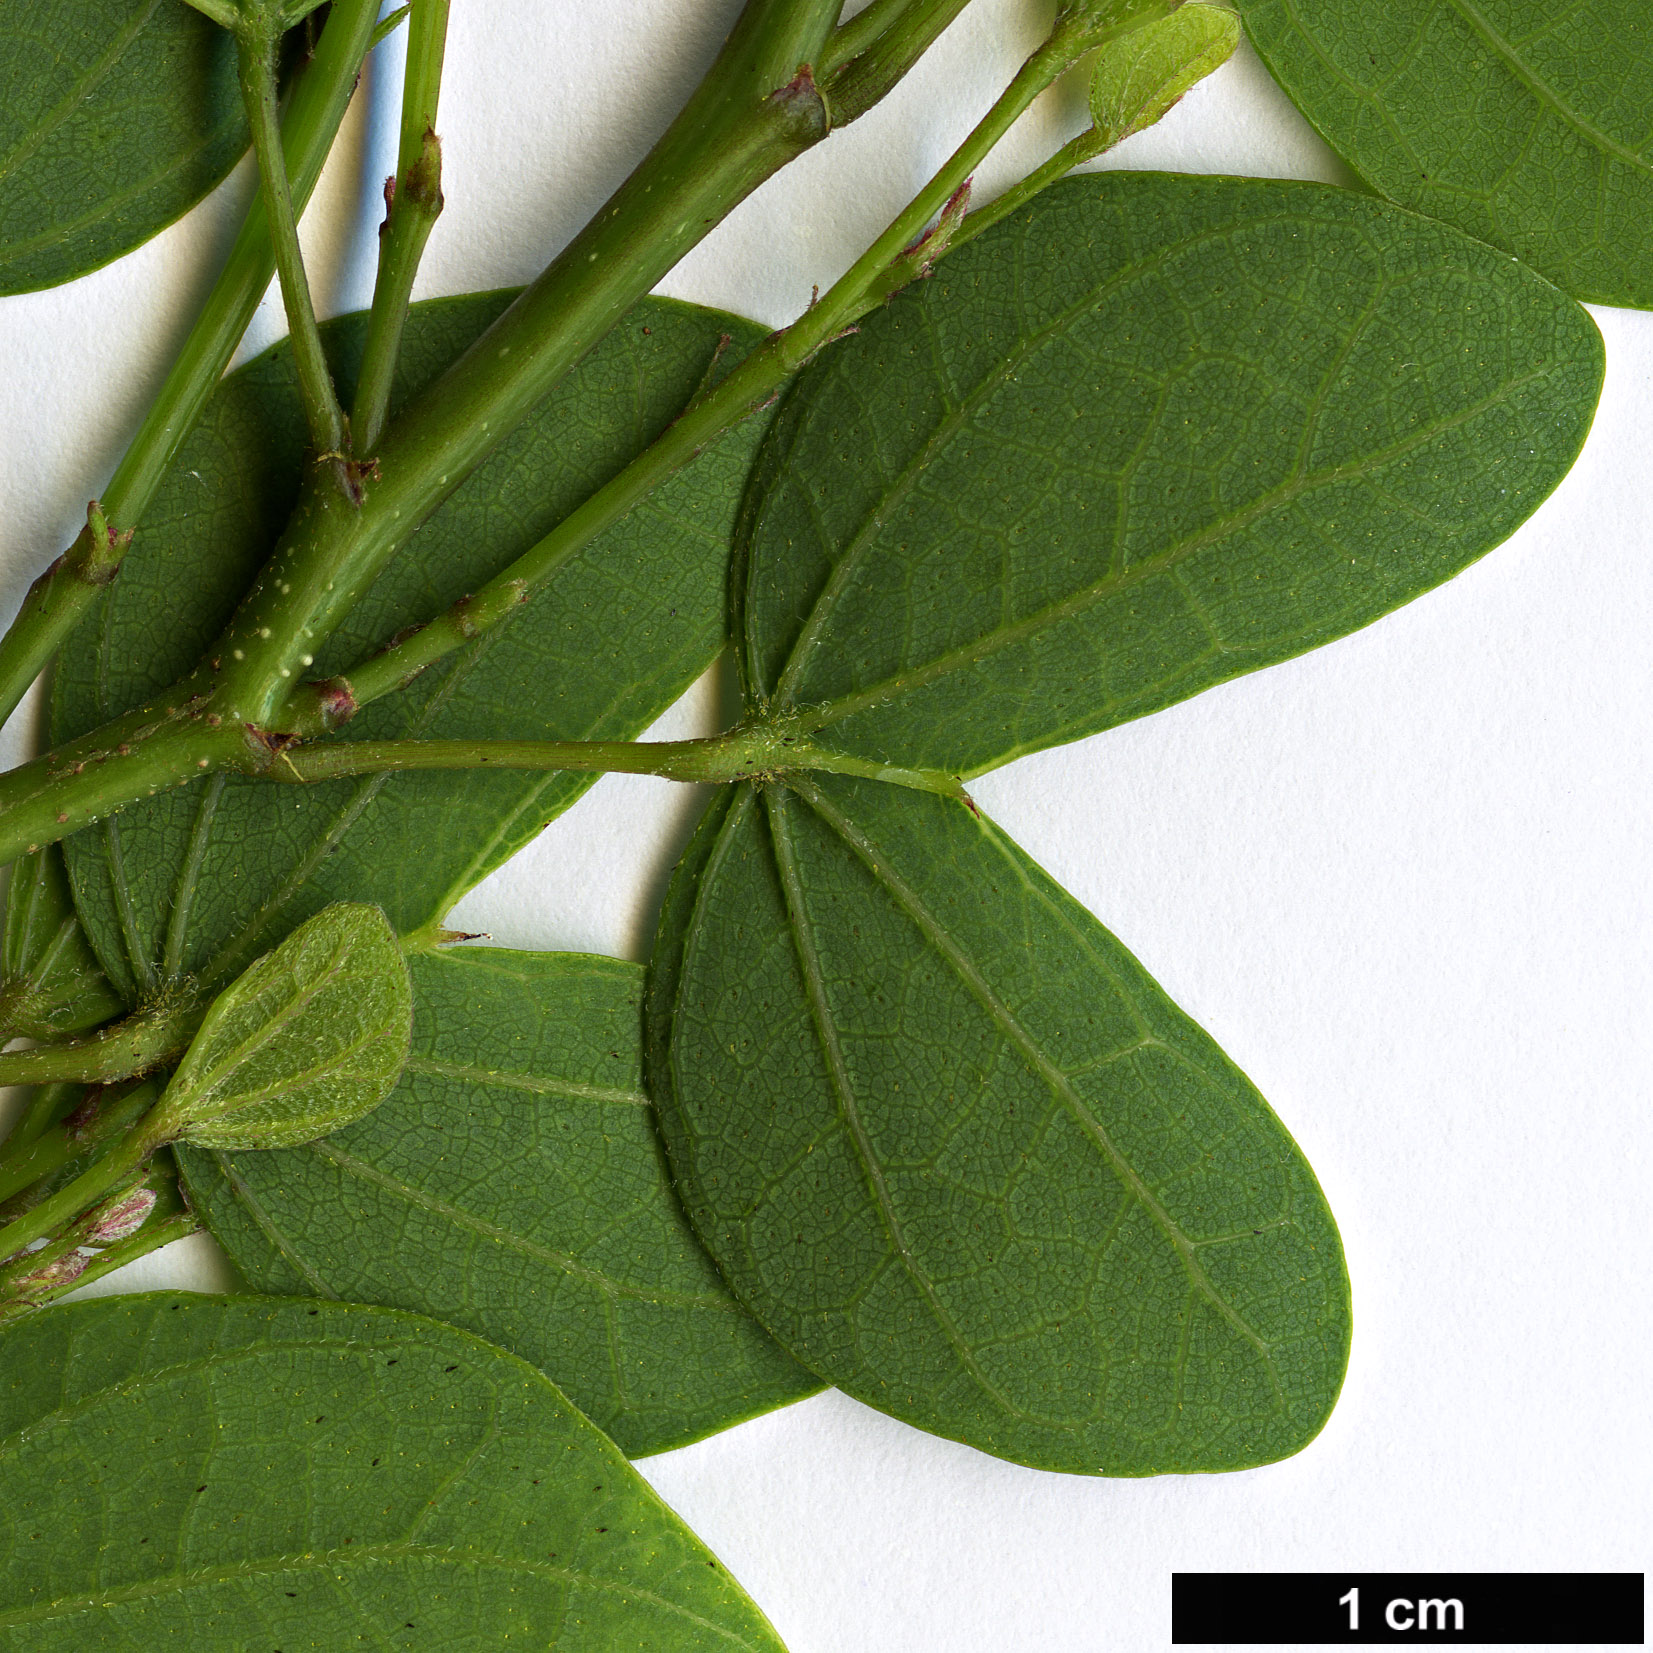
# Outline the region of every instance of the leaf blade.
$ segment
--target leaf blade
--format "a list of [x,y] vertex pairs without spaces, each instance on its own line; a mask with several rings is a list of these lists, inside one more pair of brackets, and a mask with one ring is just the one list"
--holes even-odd
[[408,1049],[413,1011],[408,967],[388,922],[378,908],[340,902],[309,919],[239,977],[212,1002],[157,1107],[157,1131],[204,1148],[264,1150],[307,1144],[359,1119],[382,1102],[400,1074]]
[[1653,143],[1644,114],[1653,99],[1653,52],[1639,8],[1625,0],[1592,0],[1541,16],[1507,0],[1449,0],[1441,7],[1407,3],[1350,13],[1319,1],[1243,0],[1246,31],[1277,81],[1317,129],[1362,178],[1392,199],[1442,219],[1516,255],[1581,300],[1653,308],[1646,225],[1653,216]]
[[817,1390],[820,1382],[786,1357],[732,1299],[677,1206],[641,1080],[639,968],[612,959],[456,948],[411,959],[418,1008],[408,1067],[394,1094],[360,1124],[302,1150],[251,1154],[178,1152],[192,1200],[255,1289],[306,1292],[427,1313],[486,1337],[543,1369],[632,1458],[676,1447]]
[[[424,927],[590,787],[595,776],[472,773],[375,777],[299,789],[237,779],[167,793],[75,837],[67,850],[78,906],[110,978],[134,1001],[177,973],[232,974],[329,901],[364,900],[383,906],[402,935]],[[728,533],[760,423],[736,429],[568,564],[513,618],[406,689],[367,708],[342,731],[343,738],[632,738],[715,660],[722,646]],[[115,586],[67,647],[54,692],[54,737],[61,740],[164,692],[209,646],[269,550],[295,499],[305,437],[288,350],[280,345],[225,381],[176,461]],[[318,676],[346,669],[404,627],[424,620],[490,577],[623,466],[677,414],[710,372],[730,367],[761,330],[721,312],[645,299],[538,412],[451,498],[388,569],[314,668]],[[503,292],[413,306],[396,395],[407,397],[463,351],[512,296]],[[354,315],[324,328],[347,396],[366,324]]]
[[119,1014],[124,1005],[103,973],[76,914],[60,850],[51,846],[19,859],[11,868],[7,887],[5,924],[0,949],[0,1036],[53,1040],[92,1029]]
[[236,78],[233,41],[186,6],[155,0],[40,0],[0,12],[0,295],[57,285],[99,267],[143,242],[200,200],[226,176],[247,143]]
[[1321,1428],[1337,1396],[1348,1348],[1348,1288],[1335,1228],[1309,1167],[1255,1090],[1111,936],[990,825],[961,804],[834,777],[800,781],[730,809],[707,845],[693,919],[676,891],[676,1015],[663,1042],[658,1001],[650,1048],[667,1056],[657,1087],[665,1135],[691,1217],[737,1293],[799,1359],[858,1398],[915,1424],[1037,1468],[1131,1475],[1247,1467],[1296,1452]]
[[1586,434],[1603,370],[1599,337],[1583,312],[1525,270],[1448,230],[1347,192],[1306,185],[1117,173],[1063,184],[956,254],[921,291],[901,296],[796,385],[769,435],[742,526],[739,623],[752,713],[792,719],[814,743],[870,761],[973,776],[1028,751],[1096,732],[1343,635],[1449,577],[1507,535],[1559,481]]
[[757,1609],[601,1436],[530,1366],[448,1326],[387,1310],[275,1300],[160,1294],[81,1303],[47,1311],[7,1334],[9,1380],[0,1399],[0,1480],[8,1489],[1,1521],[10,1555],[0,1625],[18,1648],[65,1651],[117,1633],[128,1647],[244,1645],[248,1628],[325,1647],[367,1634],[386,1642],[412,1619],[436,1644],[477,1651],[525,1636],[592,1652],[624,1643],[676,1650],[780,1648]]
[[1092,73],[1088,99],[1100,146],[1108,149],[1159,121],[1191,88],[1226,62],[1239,42],[1239,16],[1225,4],[1213,5],[1194,0],[1114,41],[1102,52]]

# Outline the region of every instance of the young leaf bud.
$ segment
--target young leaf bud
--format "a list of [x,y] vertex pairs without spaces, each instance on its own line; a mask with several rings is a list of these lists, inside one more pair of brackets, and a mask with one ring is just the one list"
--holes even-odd
[[158,1197],[155,1190],[145,1185],[130,1189],[108,1202],[88,1218],[85,1244],[101,1247],[111,1245],[138,1232],[154,1210]]
[[39,1293],[59,1290],[74,1283],[84,1272],[91,1258],[77,1248],[57,1257],[18,1279],[10,1286],[14,1295],[27,1298]]
[[1099,152],[1158,122],[1193,86],[1223,64],[1235,49],[1241,33],[1237,14],[1226,6],[1191,0],[1167,16],[1110,42],[1101,53],[1092,76],[1090,101]]
[[383,911],[366,905],[340,904],[324,909],[248,969],[213,1003],[153,1115],[146,1135],[153,1144],[181,1140],[208,1148],[249,1149],[296,1146],[318,1139],[365,1115],[389,1094],[402,1068],[411,1035],[412,997],[407,965]]

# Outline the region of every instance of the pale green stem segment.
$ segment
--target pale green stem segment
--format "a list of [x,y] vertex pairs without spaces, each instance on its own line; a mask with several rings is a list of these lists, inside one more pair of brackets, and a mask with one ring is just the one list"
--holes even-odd
[[38,1087],[11,1130],[0,1144],[0,1155],[8,1157],[29,1147],[65,1113],[69,1111],[84,1091],[84,1087],[74,1083],[55,1083]]
[[[180,354],[100,500],[105,533],[101,546],[91,524],[67,553],[34,583],[16,620],[0,642],[0,722],[9,716],[61,643],[116,573],[130,538],[175,453],[231,359],[271,278],[274,261],[265,215],[256,201]],[[378,0],[336,0],[312,61],[300,74],[283,126],[283,142],[293,197],[300,208],[308,200],[346,108],[374,30]]]
[[392,424],[376,453],[376,475],[360,508],[342,509],[322,491],[313,491],[216,649],[224,668],[216,689],[223,709],[249,722],[268,725],[293,689],[306,656],[315,655],[391,555],[644,293],[756,186],[827,134],[827,112],[808,68],[839,10],[835,0],[751,0],[700,88],[636,172],[571,244],[442,378]]
[[358,455],[371,455],[383,434],[393,378],[414,281],[426,243],[443,206],[441,183],[441,150],[436,127],[448,14],[448,0],[415,0],[411,14],[404,85],[397,175],[386,183],[387,216],[380,233],[379,265],[361,370],[351,416],[352,439]]
[[171,1006],[134,1016],[92,1036],[0,1054],[0,1085],[114,1082],[175,1061],[183,1052],[200,1021],[201,1011],[193,1006]]
[[[14,1202],[17,1195],[129,1130],[154,1104],[160,1088],[151,1082],[124,1090],[83,1092],[84,1100],[69,1116],[26,1147],[7,1141],[0,1165],[0,1202]],[[25,1204],[29,1209],[40,1201],[31,1198]]]
[[335,727],[361,707],[404,686],[427,667],[491,629],[533,596],[564,564],[732,426],[764,406],[806,361],[899,287],[924,274],[947,249],[958,225],[969,176],[1044,88],[1087,48],[1055,37],[1033,54],[983,120],[866,253],[801,318],[760,345],[718,386],[701,397],[641,455],[500,574],[416,632],[329,683],[308,686],[291,703],[285,725],[294,732],[314,736]]
[[[893,290],[892,270],[912,280],[943,250],[944,236],[914,246],[933,217],[953,225],[956,192],[1043,88],[1098,42],[1079,30],[1061,28],[1031,57],[987,116],[891,226],[814,309],[768,341],[672,426],[663,439],[512,567],[424,631],[360,669],[346,682],[315,686],[279,711],[281,735],[318,735],[503,618],[574,553],[738,419],[764,404],[802,363]],[[176,705],[135,713],[0,779],[0,860],[63,837],[135,799],[217,769],[269,775],[292,770],[295,752],[276,765],[269,718],[228,719],[207,708],[222,703],[203,672],[199,694]],[[286,603],[259,595],[281,585],[281,569],[311,583],[311,599],[325,608],[335,600],[331,589],[364,574],[350,547],[370,549],[373,569],[399,543],[400,527],[382,523],[392,467],[387,457],[385,481],[357,511],[331,490],[313,490],[296,537],[305,544],[304,567],[280,559],[262,579],[231,634],[246,640],[219,657],[226,678],[244,673],[257,649],[287,682],[315,642],[303,629],[296,645],[247,629],[261,602]],[[568,346],[567,316],[543,317],[545,297],[575,283],[568,260],[595,259],[607,233],[634,236],[658,214],[658,204],[632,199],[628,192],[650,193],[646,163],[593,225],[541,279],[537,307],[511,312],[450,373],[451,395],[427,399],[437,425],[503,374],[493,405],[524,394],[517,369],[499,366],[495,356],[532,324]],[[743,178],[742,193],[778,166],[777,149],[808,147],[795,112],[776,114],[776,105],[802,101],[807,124],[820,119],[819,101],[792,83],[752,104],[740,98],[731,121],[715,121],[733,95],[715,69],[680,122],[709,97],[715,136],[747,133],[741,166],[719,174],[724,195]],[[662,187],[681,211],[685,197],[705,187],[689,163],[711,143],[704,129],[688,121],[682,143],[658,146]],[[767,60],[757,49],[764,37],[737,29],[720,60],[739,83],[774,73],[775,47]],[[431,429],[400,421],[380,454],[404,453],[428,468],[419,451]],[[488,443],[485,418],[482,432],[454,433],[451,444],[478,459]],[[600,762],[589,756],[550,767],[592,769],[635,767],[630,757]],[[309,558],[324,543],[342,547],[346,565],[314,565]],[[907,781],[928,790],[957,791],[952,776]],[[893,780],[903,773],[858,761],[854,771]],[[420,767],[455,767],[455,756],[430,756]],[[779,8],[749,7],[747,17],[764,17]],[[345,541],[330,537],[345,518]]]
[[371,46],[376,47],[396,31],[408,17],[412,8],[410,4],[404,4],[381,20],[372,34]]
[[201,1225],[187,1206],[177,1185],[176,1171],[152,1164],[138,1189],[154,1193],[155,1203],[136,1233],[94,1250],[87,1244],[97,1238],[99,1212],[93,1211],[49,1245],[14,1260],[0,1271],[0,1324],[14,1320],[198,1230]]
[[312,442],[318,455],[343,460],[346,437],[344,423],[323,348],[298,239],[297,218],[280,137],[277,100],[277,55],[281,36],[276,25],[248,19],[236,31],[240,82],[260,178],[260,187],[288,322],[297,377]]
[[836,30],[827,43],[817,69],[834,125],[849,122],[875,105],[900,80],[967,5],[969,0],[877,0]]
[[136,801],[220,768],[244,769],[249,736],[241,725],[228,723],[204,711],[202,702],[186,702],[183,707],[143,708],[0,776],[0,864],[66,837]]
[[1030,174],[985,205],[969,212],[952,238],[951,247],[962,246],[1023,206],[1041,191],[1064,177],[1075,167],[1106,152],[1110,145],[1100,141],[1093,127],[1070,141]]
[[724,784],[769,778],[804,769],[849,774],[953,797],[964,796],[958,777],[937,771],[906,769],[811,747],[782,723],[746,725],[714,738],[671,742],[460,740],[354,741],[284,749],[263,773],[271,780],[304,783],[394,771],[496,768],[559,772],[619,772],[651,775],[679,782]]
[[40,1239],[49,1238],[116,1189],[137,1179],[152,1154],[169,1140],[162,1122],[157,1121],[158,1110],[152,1110],[143,1122],[132,1129],[76,1179],[0,1230],[0,1261],[10,1260]]

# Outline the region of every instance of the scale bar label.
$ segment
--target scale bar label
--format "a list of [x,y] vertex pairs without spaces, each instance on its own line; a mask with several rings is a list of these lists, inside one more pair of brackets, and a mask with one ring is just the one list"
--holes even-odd
[[1555,1645],[1638,1646],[1645,1642],[1643,1573],[1179,1573],[1173,1575],[1172,1640],[1175,1644],[1247,1643],[1264,1645],[1456,1642],[1467,1645]]

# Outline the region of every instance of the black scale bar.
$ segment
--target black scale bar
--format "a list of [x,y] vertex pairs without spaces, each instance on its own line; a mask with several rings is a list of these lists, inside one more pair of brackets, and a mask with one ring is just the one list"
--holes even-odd
[[1644,1573],[1274,1573],[1234,1574],[1174,1573],[1171,1636],[1175,1644],[1241,1643],[1261,1645],[1454,1642],[1464,1645],[1637,1646],[1644,1644]]

